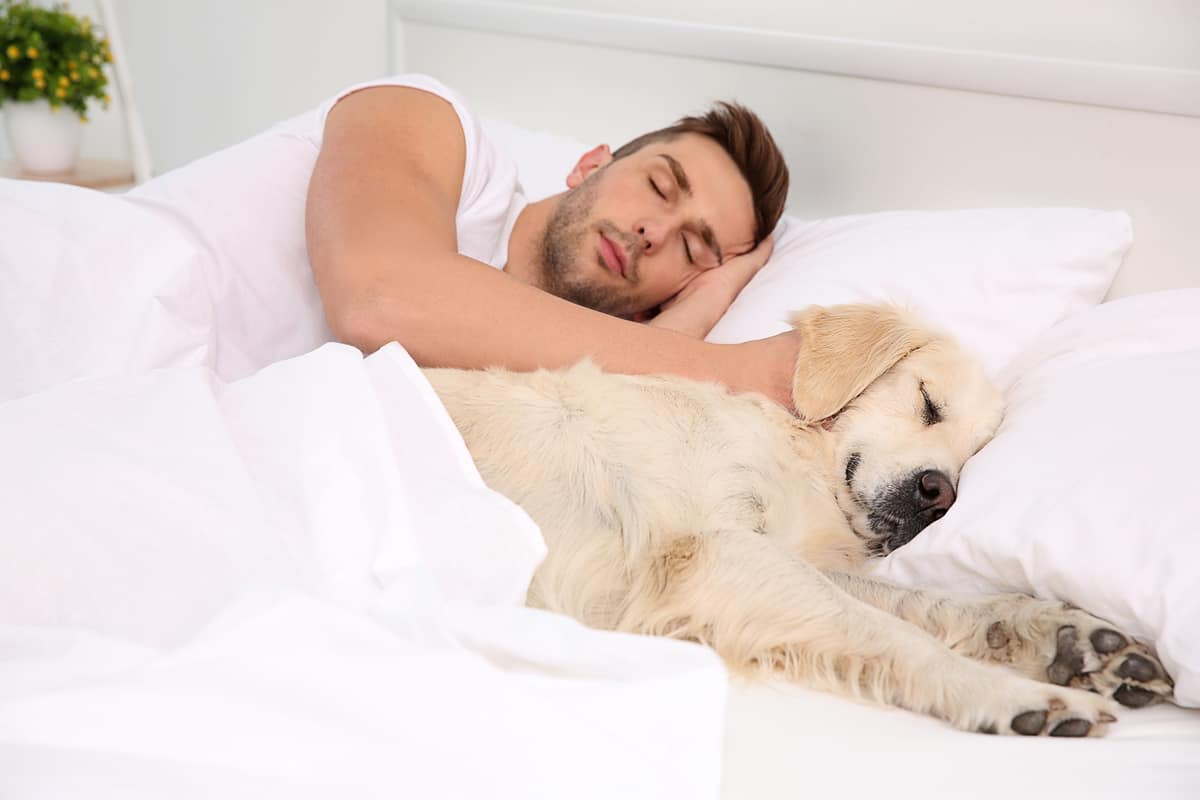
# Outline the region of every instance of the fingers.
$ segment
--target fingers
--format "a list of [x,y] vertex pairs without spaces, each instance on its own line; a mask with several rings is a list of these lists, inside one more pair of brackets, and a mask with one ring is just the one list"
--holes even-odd
[[725,285],[732,293],[730,300],[764,267],[773,250],[773,239],[768,237],[752,250],[726,260],[723,265],[706,273],[703,277],[707,280]]
[[744,254],[736,256],[725,262],[724,267],[732,267],[735,265],[749,272],[747,280],[763,267],[772,253],[774,244],[772,235],[764,239],[753,249]]
[[764,265],[773,252],[774,242],[773,235],[767,235],[752,252],[757,254],[761,252],[761,258]]

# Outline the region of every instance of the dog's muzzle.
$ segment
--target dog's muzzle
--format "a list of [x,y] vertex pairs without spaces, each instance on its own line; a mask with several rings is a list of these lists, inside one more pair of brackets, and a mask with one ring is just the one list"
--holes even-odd
[[869,505],[868,514],[872,530],[880,537],[882,555],[891,552],[909,542],[930,524],[945,515],[956,499],[956,491],[950,478],[939,470],[922,470],[913,473],[873,500]]

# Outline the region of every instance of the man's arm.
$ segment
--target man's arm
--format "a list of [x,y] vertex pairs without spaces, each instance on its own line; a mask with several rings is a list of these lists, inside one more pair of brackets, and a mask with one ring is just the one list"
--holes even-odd
[[399,86],[364,89],[340,101],[329,114],[322,148],[310,183],[306,222],[309,255],[329,326],[338,338],[369,353],[391,340],[400,341],[420,365],[471,368],[501,366],[516,370],[566,367],[588,356],[609,371],[638,374],[663,373],[721,382],[738,391],[759,391],[790,408],[791,369],[799,343],[782,337],[744,345],[712,345],[673,331],[644,326],[577,306],[457,253],[455,219],[465,163],[465,142],[458,118],[449,102],[429,93]]

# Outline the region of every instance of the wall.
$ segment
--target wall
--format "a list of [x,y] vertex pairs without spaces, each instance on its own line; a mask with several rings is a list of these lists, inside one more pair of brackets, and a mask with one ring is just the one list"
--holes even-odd
[[493,0],[499,5],[533,5],[577,10],[626,14],[835,37],[872,40],[960,49],[977,49],[1051,57],[1200,70],[1200,3],[1195,0],[961,0],[856,0],[840,3],[823,0],[573,0]]
[[[386,0],[114,0],[129,64],[156,171],[162,171],[246,137],[287,116],[311,107],[342,86],[386,73]],[[1195,0],[1025,0],[904,0],[861,0],[840,4],[819,0],[545,0],[493,0],[500,5],[523,4],[689,20],[713,24],[755,27],[820,35],[1200,70],[1200,3]],[[118,106],[107,113],[95,112],[85,135],[84,154],[119,158],[126,148]],[[75,0],[72,8],[95,16],[93,0]],[[7,157],[7,144],[0,135],[0,158]]]

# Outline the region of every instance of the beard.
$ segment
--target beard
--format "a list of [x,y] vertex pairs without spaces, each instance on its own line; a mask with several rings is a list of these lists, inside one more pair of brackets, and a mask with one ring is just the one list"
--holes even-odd
[[[622,247],[631,254],[625,273],[636,281],[638,252],[610,221],[602,220],[595,224],[590,221],[598,190],[598,183],[603,174],[603,168],[563,196],[549,219],[540,243],[539,285],[543,290],[581,306],[612,315],[626,317],[640,310],[636,300],[621,287],[602,284],[594,278],[588,279],[593,271],[587,262],[588,254],[583,251],[593,230],[600,230],[615,244]],[[599,266],[608,272],[602,262]]]

